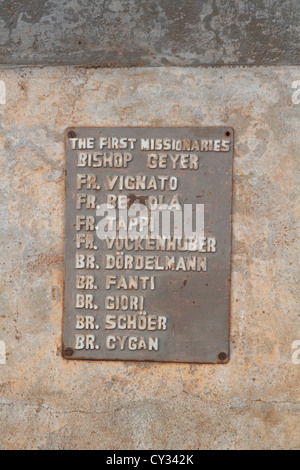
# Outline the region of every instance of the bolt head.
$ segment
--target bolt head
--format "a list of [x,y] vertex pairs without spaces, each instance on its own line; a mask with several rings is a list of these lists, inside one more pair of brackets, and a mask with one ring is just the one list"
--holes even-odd
[[227,354],[225,352],[221,352],[218,356],[218,358],[222,361],[226,360],[227,358]]
[[64,350],[65,355],[68,356],[72,356],[74,352],[74,350],[72,348],[68,347]]

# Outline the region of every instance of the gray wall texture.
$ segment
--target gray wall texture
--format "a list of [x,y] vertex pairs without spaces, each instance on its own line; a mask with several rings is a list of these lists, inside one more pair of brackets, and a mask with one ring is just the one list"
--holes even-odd
[[105,0],[13,0],[0,2],[0,64],[17,65],[41,65],[54,64],[91,65],[107,67],[142,66],[163,66],[174,65],[187,66],[210,65],[291,65],[299,63],[299,44],[300,2],[296,0],[110,0]]

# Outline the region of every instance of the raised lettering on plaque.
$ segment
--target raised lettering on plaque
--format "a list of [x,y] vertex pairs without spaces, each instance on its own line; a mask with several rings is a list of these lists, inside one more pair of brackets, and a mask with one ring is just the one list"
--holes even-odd
[[226,363],[229,357],[231,221],[233,129],[224,127],[180,128],[71,128],[66,133],[66,219],[65,242],[65,280],[63,354],[66,359],[155,361],[207,363]]

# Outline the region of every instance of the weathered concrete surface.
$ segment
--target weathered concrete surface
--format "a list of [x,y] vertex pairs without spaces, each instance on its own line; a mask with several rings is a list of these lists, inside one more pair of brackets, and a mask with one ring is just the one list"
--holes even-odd
[[[261,68],[93,70],[62,68],[0,70],[0,78],[7,84],[7,104],[0,107],[1,182],[0,341],[6,342],[7,364],[0,366],[0,448],[75,449],[199,449],[275,449],[300,447],[299,411],[299,366],[292,363],[292,343],[300,338],[298,299],[299,293],[298,260],[299,181],[296,176],[300,106],[292,103],[292,82],[300,77],[300,68]],[[232,292],[232,357],[229,364],[222,366],[121,362],[76,362],[63,360],[61,356],[62,293],[63,289],[64,190],[63,169],[65,165],[63,137],[65,128],[72,126],[174,126],[229,125],[235,129]]]
[[48,0],[47,2],[38,0],[11,0],[1,2],[0,21],[0,63],[9,65],[62,64],[95,65],[105,67],[178,65],[187,66],[228,64],[241,65],[254,64],[259,65],[300,64],[299,44],[300,40],[300,3],[296,0],[119,0]]

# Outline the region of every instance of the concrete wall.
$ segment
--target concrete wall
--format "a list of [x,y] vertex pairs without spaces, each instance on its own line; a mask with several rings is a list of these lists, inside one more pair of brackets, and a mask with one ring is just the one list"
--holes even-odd
[[212,65],[270,65],[299,64],[300,53],[299,46],[300,3],[295,0],[105,0],[11,0],[1,3],[0,20],[0,64],[38,65],[45,64],[64,64],[95,65],[103,67],[144,66],[164,66],[168,65],[183,66]]
[[[0,353],[0,448],[53,449],[212,449],[292,449],[300,447],[299,413],[299,365],[292,363],[293,342],[300,339],[299,312],[297,305],[299,286],[297,248],[299,229],[299,179],[296,174],[300,109],[291,84],[300,77],[299,67],[186,68],[88,69],[58,67],[0,69],[0,79],[6,83],[6,99],[2,88],[0,111],[0,169],[1,250],[0,271],[1,296],[0,319],[0,339],[6,346],[6,365]],[[61,357],[61,337],[64,255],[64,129],[72,125],[81,126],[233,126],[235,133],[231,323],[231,361],[226,365],[200,365],[155,363],[66,361]]]

